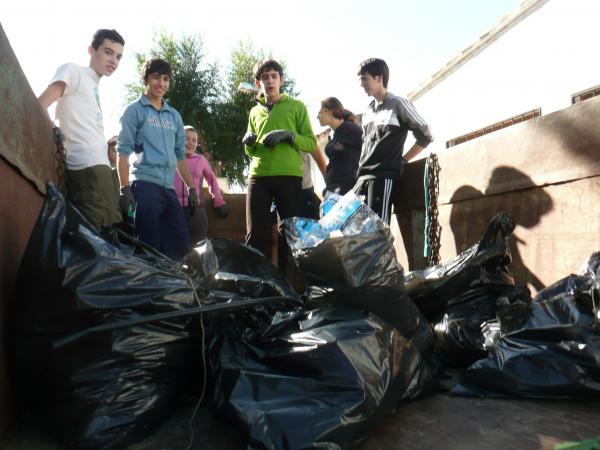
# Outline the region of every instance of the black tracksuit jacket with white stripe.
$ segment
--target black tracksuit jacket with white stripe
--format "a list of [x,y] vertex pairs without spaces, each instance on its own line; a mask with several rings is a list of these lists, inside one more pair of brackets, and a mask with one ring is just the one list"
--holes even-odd
[[359,165],[357,173],[359,180],[365,180],[377,178],[384,178],[399,179],[402,173],[404,162],[403,158],[404,144],[409,130],[412,131],[418,145],[425,147],[434,140],[429,127],[418,113],[412,103],[407,99],[389,93],[383,102],[378,105],[373,100],[362,117],[363,141]]

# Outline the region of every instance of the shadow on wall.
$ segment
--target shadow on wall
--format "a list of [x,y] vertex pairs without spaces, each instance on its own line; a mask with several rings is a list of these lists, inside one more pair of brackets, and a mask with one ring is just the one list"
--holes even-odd
[[[564,114],[553,116],[549,116],[552,120],[545,129],[556,141],[561,142],[561,147],[568,151],[574,159],[582,163],[591,165],[600,169],[600,158],[598,158],[598,143],[597,121],[598,113],[592,114],[593,111],[585,110],[589,113],[580,113],[574,117],[570,115]],[[591,105],[581,105],[577,104],[573,108],[587,108]],[[594,98],[589,101],[597,101]]]
[[[526,241],[519,237],[519,227],[531,229],[540,223],[543,216],[553,209],[553,199],[541,188],[537,188],[529,176],[517,169],[506,166],[499,166],[493,170],[484,193],[469,185],[463,185],[454,192],[451,199],[452,207],[450,215],[450,227],[454,237],[457,254],[465,250],[475,243],[485,230],[489,221],[497,212],[506,211],[511,215],[517,227],[510,239],[509,246],[512,257],[513,274],[518,283],[531,285],[536,291],[545,287],[539,278],[527,267],[520,252],[519,247],[528,245]],[[506,191],[496,194],[498,185],[507,186],[511,184],[521,187],[518,191]]]

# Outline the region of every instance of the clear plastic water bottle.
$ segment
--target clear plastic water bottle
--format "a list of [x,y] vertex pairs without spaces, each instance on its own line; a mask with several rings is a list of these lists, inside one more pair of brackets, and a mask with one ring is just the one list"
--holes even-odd
[[362,198],[350,191],[345,195],[341,197],[319,221],[319,223],[324,230],[328,233],[332,231],[341,229],[344,225],[360,207],[363,203]]

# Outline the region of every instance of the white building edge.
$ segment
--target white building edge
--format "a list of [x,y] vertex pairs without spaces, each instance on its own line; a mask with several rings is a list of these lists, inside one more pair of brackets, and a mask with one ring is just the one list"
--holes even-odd
[[461,52],[408,95],[431,127],[435,138],[428,150],[439,151],[468,138],[472,138],[537,115],[543,115],[570,106],[578,94],[584,93],[584,97],[600,85],[600,57],[596,54],[600,37],[600,0],[524,0],[516,11],[504,17],[490,30]]

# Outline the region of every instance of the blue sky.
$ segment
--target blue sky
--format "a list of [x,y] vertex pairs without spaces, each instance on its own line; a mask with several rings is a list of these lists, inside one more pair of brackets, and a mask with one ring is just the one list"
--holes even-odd
[[123,106],[124,84],[137,77],[132,53],[149,49],[156,30],[164,30],[176,36],[181,33],[199,33],[203,39],[208,60],[227,64],[231,50],[239,40],[250,39],[257,48],[262,48],[287,62],[288,71],[296,80],[301,99],[307,103],[317,132],[316,115],[321,98],[337,96],[346,107],[358,113],[363,111],[369,100],[361,89],[356,76],[358,62],[373,56],[385,58],[391,69],[389,89],[397,94],[404,95],[498,22],[504,15],[519,7],[520,0],[379,0],[247,2],[228,0],[201,2],[177,0],[124,1],[108,0],[92,2],[57,0],[51,2],[23,0],[3,3],[0,22],[36,95],[41,93],[59,65],[65,62],[88,63],[87,47],[96,28],[116,28],[126,39],[125,57],[116,73],[101,82],[101,92],[106,134],[110,136],[118,131],[118,119]]

